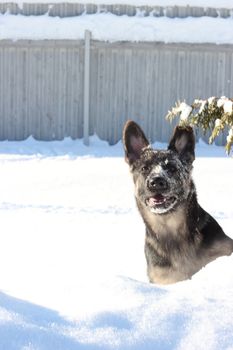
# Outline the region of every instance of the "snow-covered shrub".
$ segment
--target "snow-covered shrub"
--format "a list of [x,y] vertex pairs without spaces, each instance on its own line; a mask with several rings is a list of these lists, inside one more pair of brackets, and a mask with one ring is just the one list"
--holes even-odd
[[228,135],[226,138],[226,143],[225,147],[228,154],[229,154],[233,146],[233,99],[228,98],[224,96],[219,98],[217,97],[211,97],[205,100],[195,99],[193,103],[189,105],[184,102],[178,101],[172,109],[167,114],[166,118],[171,121],[177,116],[179,117],[179,125],[189,125],[200,128],[205,132],[210,129],[211,135],[209,139],[209,143],[212,143],[218,135],[226,129],[228,131]]

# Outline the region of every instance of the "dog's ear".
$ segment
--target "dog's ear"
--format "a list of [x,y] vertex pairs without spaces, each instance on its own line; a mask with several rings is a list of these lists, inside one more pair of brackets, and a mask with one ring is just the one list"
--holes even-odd
[[172,150],[178,153],[181,159],[191,162],[193,162],[195,158],[195,151],[194,153],[195,145],[195,138],[194,133],[192,127],[188,126],[176,126],[174,133],[170,141],[168,148],[170,150]]
[[123,142],[125,153],[125,158],[127,163],[132,164],[135,160],[139,159],[143,148],[148,147],[149,143],[144,133],[140,127],[135,122],[130,120],[125,125],[123,132]]

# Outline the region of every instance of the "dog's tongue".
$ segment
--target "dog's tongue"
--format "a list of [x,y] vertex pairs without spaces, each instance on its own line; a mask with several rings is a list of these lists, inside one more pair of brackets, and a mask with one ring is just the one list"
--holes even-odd
[[148,200],[150,206],[152,206],[164,203],[166,199],[165,198],[163,195],[159,194],[154,196],[149,198],[149,202]]

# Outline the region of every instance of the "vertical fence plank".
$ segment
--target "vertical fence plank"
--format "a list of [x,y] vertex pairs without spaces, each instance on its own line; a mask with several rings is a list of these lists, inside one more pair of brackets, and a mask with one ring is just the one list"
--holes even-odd
[[85,53],[84,74],[84,134],[84,143],[85,145],[89,145],[89,121],[90,101],[90,48],[91,32],[87,30],[85,32]]

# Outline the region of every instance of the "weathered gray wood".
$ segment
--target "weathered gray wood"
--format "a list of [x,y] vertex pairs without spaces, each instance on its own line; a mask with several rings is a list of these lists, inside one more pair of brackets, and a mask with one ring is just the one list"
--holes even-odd
[[88,146],[89,144],[89,120],[90,100],[90,48],[91,32],[87,30],[85,32],[85,46],[84,75],[84,144]]
[[83,43],[72,42],[72,43],[49,41],[42,42],[26,41],[15,42],[7,41],[0,41],[0,72],[1,76],[0,83],[0,138],[12,140],[17,139],[23,139],[31,135],[38,139],[50,140],[55,139],[61,139],[68,135],[74,138],[83,137],[83,80],[84,58],[84,48]]
[[[123,126],[127,119],[133,119],[141,124],[152,141],[167,141],[171,132],[171,125],[163,118],[178,99],[190,103],[196,98],[205,98],[224,95],[232,97],[233,85],[233,45],[141,43],[107,43],[91,41],[90,50],[90,77],[91,81],[89,94],[89,134],[96,134],[101,138],[113,144],[120,140]],[[44,140],[61,139],[67,136],[74,138],[84,137],[84,41],[66,40],[56,41],[52,40],[38,41],[18,41],[0,40],[0,139],[19,140],[24,139],[31,135],[38,139]]]

